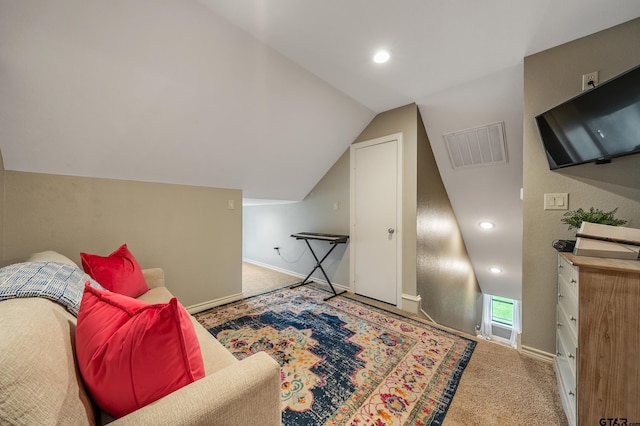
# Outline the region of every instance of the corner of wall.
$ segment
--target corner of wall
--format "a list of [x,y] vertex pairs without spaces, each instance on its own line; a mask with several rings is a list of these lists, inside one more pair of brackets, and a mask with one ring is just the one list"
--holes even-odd
[[0,152],[0,265],[4,265],[4,237],[5,219],[4,221],[5,213],[5,205],[6,201],[5,194],[5,187],[4,182],[5,172],[3,159],[1,149]]

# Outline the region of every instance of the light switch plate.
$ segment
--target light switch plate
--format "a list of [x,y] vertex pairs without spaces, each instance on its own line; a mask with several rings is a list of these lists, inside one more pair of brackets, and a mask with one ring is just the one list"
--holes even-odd
[[544,196],[544,210],[568,210],[568,193],[545,193]]

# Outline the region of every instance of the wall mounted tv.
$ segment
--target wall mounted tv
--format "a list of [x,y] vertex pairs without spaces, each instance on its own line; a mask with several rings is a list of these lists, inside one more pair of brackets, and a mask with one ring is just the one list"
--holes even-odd
[[549,164],[551,170],[590,162],[607,163],[613,158],[640,152],[640,65],[585,92],[566,102],[536,117],[537,124]]

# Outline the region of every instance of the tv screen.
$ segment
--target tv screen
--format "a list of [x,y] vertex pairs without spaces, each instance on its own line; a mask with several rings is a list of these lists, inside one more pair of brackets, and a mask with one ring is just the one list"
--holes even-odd
[[586,91],[574,98],[536,117],[538,127],[550,168],[555,169],[591,162],[602,163],[608,162],[613,158],[640,152],[640,65],[606,82]]

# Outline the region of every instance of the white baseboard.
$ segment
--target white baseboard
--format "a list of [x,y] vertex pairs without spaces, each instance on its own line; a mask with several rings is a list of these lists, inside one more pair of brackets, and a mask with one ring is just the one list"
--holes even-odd
[[244,297],[242,293],[238,293],[236,294],[217,299],[197,304],[186,307],[187,312],[192,315],[218,306],[240,300]]
[[[251,293],[240,293],[209,301],[186,307],[187,312],[190,314],[198,313],[212,308],[239,300],[262,293],[265,290],[261,290]],[[306,278],[306,275],[283,269],[270,265],[247,259],[243,259],[244,262],[250,263],[285,274],[303,279]],[[330,290],[328,283],[324,280],[319,279],[315,277],[310,277],[314,284],[318,284],[322,287]],[[336,291],[350,291],[350,288],[336,283],[332,283]],[[291,284],[288,284],[281,287],[287,287]],[[271,290],[277,289],[277,287],[268,289]]]
[[283,273],[289,275],[303,278],[307,276],[303,275],[287,270],[257,261],[245,258],[243,258],[242,261],[248,263],[268,269]]
[[416,296],[402,293],[402,304],[401,309],[416,315],[420,313],[421,309],[421,296],[419,295]]
[[511,341],[510,340],[499,336],[493,335],[492,335],[490,341],[503,345],[503,346],[512,347],[511,345]]
[[426,316],[428,320],[437,325],[438,324],[425,310],[421,308],[420,310],[422,314]]
[[[273,265],[266,264],[256,261],[244,258],[243,257],[243,262],[249,263],[289,275],[303,279],[306,278],[307,274],[302,274],[292,271],[273,266]],[[333,282],[331,283],[338,292],[338,290],[351,291],[350,287]],[[315,283],[322,284],[328,287],[328,281],[313,276],[309,279]]]
[[523,355],[539,360],[550,363],[552,363],[555,357],[553,354],[533,348],[525,345],[521,345],[521,349],[520,351]]

